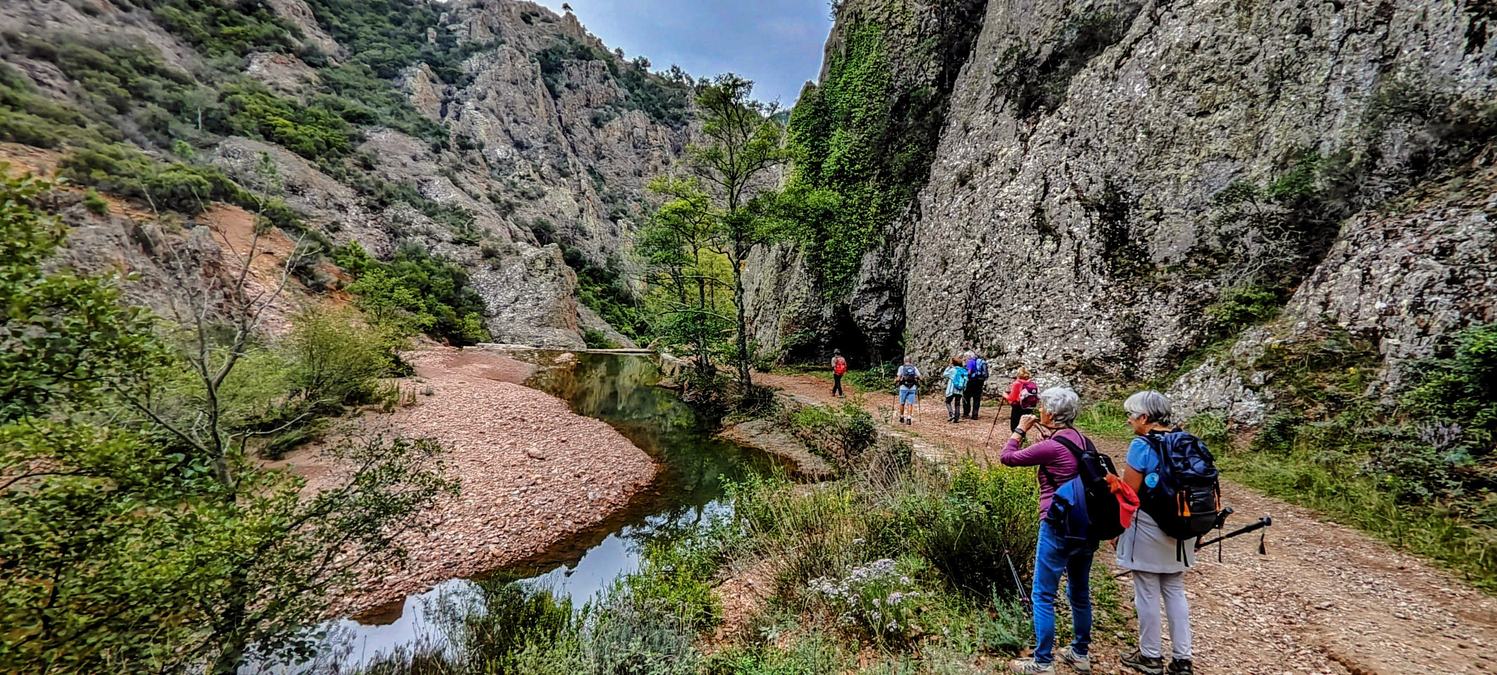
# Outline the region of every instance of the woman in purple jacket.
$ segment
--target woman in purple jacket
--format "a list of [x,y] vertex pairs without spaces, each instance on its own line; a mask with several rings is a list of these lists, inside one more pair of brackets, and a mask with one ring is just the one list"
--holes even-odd
[[[1071,426],[1079,410],[1079,398],[1073,390],[1057,387],[1040,392],[1038,415],[1023,415],[1002,452],[1000,460],[1006,466],[1038,466],[1040,524],[1031,597],[1036,643],[1033,658],[1015,660],[1009,664],[1011,673],[1030,674],[1054,673],[1054,662],[1057,658],[1079,672],[1090,672],[1088,652],[1092,622],[1092,609],[1089,593],[1089,575],[1096,546],[1068,547],[1044,519],[1057,488],[1075,476],[1078,471],[1076,456],[1057,439],[1062,438],[1079,448],[1086,447],[1086,438]],[[1071,645],[1055,653],[1055,602],[1061,574],[1066,574],[1074,637]],[[1037,442],[1026,448],[1021,447],[1033,431]]]

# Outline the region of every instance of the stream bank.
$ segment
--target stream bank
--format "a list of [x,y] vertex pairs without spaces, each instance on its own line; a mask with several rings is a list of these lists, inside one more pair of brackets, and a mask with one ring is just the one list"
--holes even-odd
[[[355,433],[431,437],[441,444],[450,473],[463,481],[460,496],[442,502],[419,528],[402,536],[410,557],[401,569],[372,571],[358,593],[339,600],[340,613],[386,617],[409,595],[425,591],[448,579],[470,577],[540,556],[560,544],[586,533],[625,509],[656,478],[659,468],[651,457],[603,421],[576,414],[558,397],[521,384],[537,370],[535,366],[499,353],[476,350],[432,349],[405,355],[416,375],[402,385],[416,401],[389,414],[363,416]],[[286,463],[309,480],[308,491],[331,485],[338,468],[324,464],[312,449],[291,456]]]
[[[722,482],[769,473],[782,464],[771,457],[714,436],[715,429],[667,389],[656,386],[661,374],[653,359],[639,355],[522,351],[510,355],[472,349],[423,353],[410,360],[417,366],[417,387],[433,386],[433,394],[393,416],[406,434],[413,429],[451,435],[470,432],[479,438],[457,438],[453,444],[455,472],[464,478],[463,496],[438,529],[411,543],[412,569],[382,578],[380,587],[364,597],[392,599],[383,605],[359,604],[366,611],[328,624],[329,634],[315,660],[297,667],[300,672],[349,671],[366,665],[380,655],[443,644],[441,620],[479,594],[482,581],[515,581],[571,599],[577,608],[639,565],[641,552],[651,539],[730,512]],[[536,397],[551,401],[542,417],[516,402]],[[437,403],[444,395],[472,401],[457,411]],[[489,549],[465,544],[470,539],[488,543]],[[524,420],[503,419],[515,409]]]

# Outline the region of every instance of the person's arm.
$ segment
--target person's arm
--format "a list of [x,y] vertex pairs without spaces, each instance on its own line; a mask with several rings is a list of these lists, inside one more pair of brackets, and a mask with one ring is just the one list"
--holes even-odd
[[1000,456],[1000,462],[1006,466],[1036,466],[1053,461],[1057,442],[1049,440],[1041,440],[1026,448],[1021,448],[1022,443],[1037,423],[1037,419],[1032,415],[1026,415],[1021,418],[1018,427],[1019,431],[1012,433]]
[[1011,385],[1008,395],[1006,399],[1009,404],[1016,404],[1019,400],[1019,393],[1021,388],[1021,384],[1019,380],[1015,380]]
[[1152,449],[1147,446],[1147,441],[1141,438],[1135,438],[1130,445],[1125,464],[1122,480],[1136,492],[1141,488],[1145,475],[1138,469],[1134,465],[1138,457],[1136,453],[1140,450],[1140,443],[1145,451],[1152,452]]

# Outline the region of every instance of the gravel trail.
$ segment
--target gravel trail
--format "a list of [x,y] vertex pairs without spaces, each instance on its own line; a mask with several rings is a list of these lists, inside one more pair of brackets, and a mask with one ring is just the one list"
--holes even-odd
[[[1215,548],[1202,551],[1198,565],[1187,574],[1197,672],[1270,674],[1459,673],[1497,673],[1497,599],[1482,594],[1444,570],[1350,528],[1327,522],[1315,513],[1260,494],[1229,481],[1222,482],[1226,502],[1237,511],[1228,528],[1244,526],[1264,514],[1275,520],[1267,535],[1267,555],[1257,555],[1257,535],[1238,537],[1225,544],[1222,564],[1216,561]],[[994,446],[1006,440],[1007,407],[989,403],[980,420],[948,424],[938,402],[925,404],[921,419],[912,427],[893,427],[940,445],[945,460],[965,455],[996,463],[997,449],[983,450],[994,414],[1003,415],[994,434]],[[828,382],[814,377],[759,374],[756,383],[777,387],[798,399],[834,403]],[[1118,672],[1118,652],[1133,649],[1133,635],[1099,636],[1093,672]],[[849,394],[882,422],[893,402],[892,393],[876,392],[859,399],[849,388]],[[1118,459],[1126,448],[1122,442],[1097,439],[1099,446]],[[1097,559],[1110,561],[1110,547],[1105,544]],[[1122,579],[1125,595],[1131,584]]]

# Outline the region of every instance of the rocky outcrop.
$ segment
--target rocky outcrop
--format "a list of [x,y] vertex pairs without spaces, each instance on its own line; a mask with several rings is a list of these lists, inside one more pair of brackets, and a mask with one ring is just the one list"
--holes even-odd
[[488,305],[489,313],[485,323],[496,340],[502,343],[578,348],[585,347],[577,319],[578,312],[575,298],[576,276],[564,263],[559,248],[554,244],[539,248],[526,248],[518,257],[518,265],[512,260],[475,274],[471,280]]
[[[971,343],[986,351],[999,369],[1025,364],[1082,382],[1130,381],[1167,374],[1223,330],[1209,312],[1229,290],[1266,287],[1292,299],[1284,314],[1308,320],[1321,314],[1379,331],[1382,352],[1392,363],[1423,353],[1438,334],[1494,315],[1490,253],[1455,253],[1490,248],[1490,224],[1479,215],[1491,192],[1472,176],[1448,193],[1443,171],[1475,154],[1497,128],[1492,102],[1497,91],[1497,40],[1486,39],[1490,10],[1475,2],[1426,3],[1367,0],[1307,6],[1297,2],[1118,2],[1042,3],[990,0],[979,39],[956,84],[929,178],[908,215],[886,228],[883,249],[867,253],[848,307],[860,339],[901,323],[889,310],[902,304],[907,347],[929,362]],[[1192,387],[1256,405],[1250,380],[1199,372]],[[755,282],[794,298],[799,285],[760,278]],[[1442,201],[1429,195],[1462,192],[1464,201]]]
[[[900,0],[850,0],[835,4],[836,22],[828,39],[818,82],[807,84],[790,117],[791,144],[800,161],[790,180],[798,186],[829,190],[841,198],[840,211],[863,212],[864,222],[852,228],[813,224],[800,243],[783,243],[757,250],[748,261],[745,298],[758,347],[791,360],[822,360],[834,347],[863,363],[896,359],[905,325],[903,271],[910,251],[909,214],[948,115],[950,95],[977,37],[986,0],[931,2]],[[836,269],[854,239],[852,255],[865,252],[851,273]],[[814,242],[828,239],[840,242],[823,253]],[[842,144],[837,152],[820,147],[832,143]],[[859,233],[870,226],[876,229],[871,236]]]
[[1266,345],[1312,336],[1326,326],[1333,326],[1370,342],[1381,357],[1382,371],[1374,384],[1374,394],[1395,391],[1410,360],[1433,353],[1440,338],[1475,324],[1497,322],[1497,172],[1492,149],[1467,166],[1422,185],[1381,210],[1362,213],[1344,222],[1336,243],[1270,326],[1252,329],[1239,337],[1228,352],[1211,358],[1184,375],[1170,390],[1186,417],[1203,412],[1221,413],[1239,424],[1258,425],[1274,395],[1275,373],[1256,364]]

